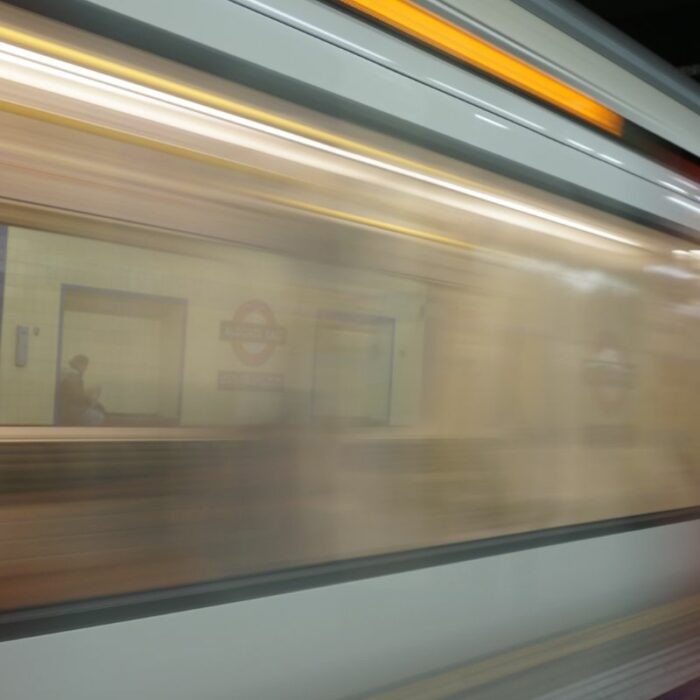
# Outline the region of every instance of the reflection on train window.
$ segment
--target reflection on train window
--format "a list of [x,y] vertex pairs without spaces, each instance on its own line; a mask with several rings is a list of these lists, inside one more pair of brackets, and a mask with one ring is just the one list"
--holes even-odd
[[357,424],[373,425],[388,423],[390,419],[394,337],[394,319],[339,313],[322,313],[318,318],[316,338],[313,409],[315,417],[325,419],[335,419]]

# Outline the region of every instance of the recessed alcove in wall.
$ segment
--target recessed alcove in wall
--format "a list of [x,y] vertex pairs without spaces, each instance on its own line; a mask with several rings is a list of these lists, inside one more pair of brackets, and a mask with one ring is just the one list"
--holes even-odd
[[79,286],[62,285],[57,376],[57,403],[59,397],[61,373],[73,357],[80,354],[88,356],[90,363],[83,379],[86,387],[100,387],[100,401],[106,411],[106,423],[114,425],[171,425],[179,422],[182,387],[187,303],[182,299]]
[[361,425],[383,425],[389,422],[391,414],[392,381],[394,368],[394,348],[395,320],[391,318],[342,312],[321,312],[317,320],[315,344],[314,382],[312,408],[315,419],[323,421],[338,421]]

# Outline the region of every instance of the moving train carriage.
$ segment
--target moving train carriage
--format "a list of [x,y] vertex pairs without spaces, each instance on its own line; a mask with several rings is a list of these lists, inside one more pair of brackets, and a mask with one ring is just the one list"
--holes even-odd
[[[362,554],[694,505],[696,496],[695,327],[696,277],[672,256],[673,242],[615,221],[615,234],[629,242],[599,244],[558,230],[549,238],[516,224],[443,207],[432,230],[446,242],[428,243],[405,234],[342,226],[330,214],[317,221],[338,243],[331,262],[281,256],[275,252],[136,229],[140,245],[124,243],[121,227],[78,236],[11,225],[7,227],[2,378],[7,436],[41,436],[41,455],[57,460],[46,475],[46,487],[70,498],[73,490],[98,488],[109,499],[115,477],[173,480],[174,494],[154,507],[175,522],[153,524],[160,529],[189,530],[189,520],[178,523],[179,509],[206,508],[206,503],[189,503],[198,480],[229,479],[235,501],[250,499],[236,480],[252,480],[254,508],[295,511],[292,527],[332,533],[317,552],[307,537],[299,537],[298,553],[285,546],[281,560],[265,561],[265,543],[257,541],[247,563],[228,542],[208,565],[217,576],[254,568]],[[90,358],[84,381],[102,386],[103,426],[60,426],[62,372],[78,353]],[[277,465],[255,464],[253,474],[238,474],[237,450],[262,430],[287,423],[301,449],[295,476],[280,474],[288,457],[281,446]],[[170,460],[172,440],[214,440],[223,474],[208,476],[199,446],[172,474],[138,465],[144,442]],[[43,481],[41,464],[26,464],[20,453],[28,446],[36,460],[36,443],[12,443],[13,460],[5,466],[12,501],[19,498],[18,516],[24,520]],[[134,158],[149,158],[149,178],[173,176],[170,159],[128,152],[121,144],[110,147],[112,181],[125,177]],[[56,504],[46,514],[49,543],[36,536],[42,504],[31,529],[6,544],[14,551],[56,552]],[[8,594],[33,603],[31,582],[18,586],[16,576],[46,576],[36,560],[22,557],[6,570]],[[73,464],[64,486],[60,467],[72,454],[54,455],[54,441],[68,432],[88,452],[89,469]],[[74,555],[92,570],[96,562],[66,536],[68,568],[64,593],[52,582],[49,595],[69,597],[76,592]],[[145,525],[118,535],[117,559],[142,546]],[[83,149],[85,136],[35,123],[44,141],[65,138]],[[379,207],[343,182],[342,191],[357,212]],[[120,450],[126,474],[109,459],[116,437],[133,445],[134,460]],[[233,509],[235,537],[263,536]],[[189,556],[197,556],[215,527],[202,510],[201,535]],[[293,504],[284,500],[314,494],[319,477],[325,484],[316,502]],[[229,206],[234,230],[261,231],[253,224],[236,222],[240,204]],[[116,516],[95,500],[97,528]],[[90,594],[112,593],[117,582],[112,574]],[[96,576],[116,563],[101,550]],[[199,200],[196,217],[208,219],[208,202]],[[284,218],[267,214],[266,226],[284,226]],[[79,181],[76,195],[100,200]],[[288,479],[299,482],[293,491],[282,488]],[[207,185],[221,176],[212,166]],[[136,485],[127,499],[143,497]]]
[[[685,519],[700,503],[698,379],[700,291],[693,245],[669,231],[691,221],[692,192],[663,228],[636,222],[402,141],[3,7],[0,58],[2,317],[0,344],[0,519],[0,624],[9,638],[77,625],[97,606],[128,618],[137,593],[187,601],[195,586],[213,583],[219,592],[252,574],[308,570],[310,566],[480,541],[602,521],[627,522],[642,514],[672,512]],[[692,556],[680,555],[622,611],[602,604],[605,591],[591,583],[589,607],[571,590],[571,614],[541,617],[541,630],[494,630],[510,639],[489,642],[491,650],[633,610],[694,589]],[[394,642],[404,670],[388,667],[352,686],[360,689],[417,668],[432,670],[460,658],[453,631],[444,630],[408,649]],[[67,419],[69,377],[90,400]],[[615,186],[629,182],[611,163],[600,164]],[[509,587],[498,604],[512,605],[518,594]]]

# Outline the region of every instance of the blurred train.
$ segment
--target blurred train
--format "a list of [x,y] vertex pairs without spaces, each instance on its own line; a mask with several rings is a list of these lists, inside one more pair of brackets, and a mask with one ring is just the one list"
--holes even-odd
[[[636,74],[530,12],[527,2],[248,0],[150,0],[33,0],[0,5],[0,426],[0,680],[3,699],[86,698],[389,698],[524,697],[615,697],[611,677],[633,698],[653,698],[700,675],[697,652],[700,513],[700,320],[700,121],[693,89],[640,58]],[[584,649],[588,665],[563,670]]]

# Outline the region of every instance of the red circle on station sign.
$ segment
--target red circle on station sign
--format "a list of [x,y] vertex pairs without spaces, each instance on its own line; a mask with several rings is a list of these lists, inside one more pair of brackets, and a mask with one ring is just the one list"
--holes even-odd
[[[246,339],[238,338],[231,341],[234,352],[240,361],[249,366],[260,366],[269,360],[279,343],[271,339],[260,338]],[[259,326],[264,334],[266,329],[273,331],[277,328],[273,312],[265,302],[258,300],[250,300],[238,307],[233,318],[233,323],[242,326],[249,323],[251,327]],[[249,320],[252,315],[262,316],[262,323]],[[253,350],[248,346],[253,343],[259,347]]]

